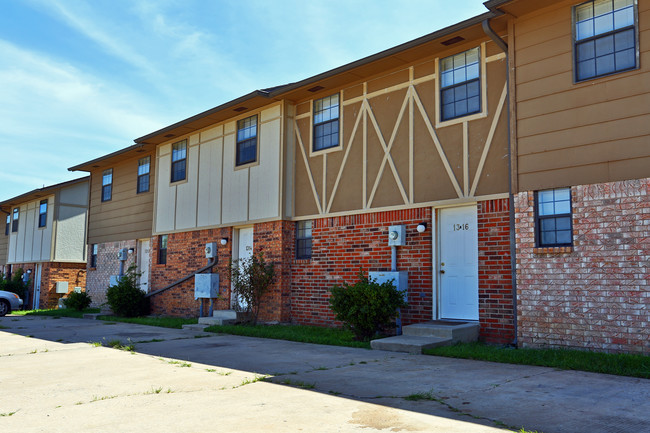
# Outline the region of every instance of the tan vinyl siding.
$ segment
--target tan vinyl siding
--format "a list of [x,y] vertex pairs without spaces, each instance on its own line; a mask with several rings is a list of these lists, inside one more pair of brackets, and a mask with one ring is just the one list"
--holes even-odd
[[[5,228],[3,223],[2,227],[2,231],[0,234],[0,266],[7,264],[8,257],[9,239],[9,235],[5,236],[4,232]],[[0,217],[2,217],[4,222],[4,218],[6,218],[5,214],[0,213]]]
[[[143,153],[112,166],[113,170],[113,177],[112,200],[101,202],[102,182],[102,173],[107,167],[98,168],[91,173],[91,202],[89,214],[88,233],[88,243],[90,244],[146,238],[151,237],[152,232],[155,167],[155,155]],[[137,182],[138,160],[150,155],[150,191],[137,194]]]
[[519,190],[530,190],[649,177],[650,175],[650,84],[650,4],[648,0],[639,0],[638,11],[640,69],[620,73],[576,83],[573,78],[572,6],[579,2],[563,2],[556,6],[514,20],[516,44],[516,76],[518,171]]

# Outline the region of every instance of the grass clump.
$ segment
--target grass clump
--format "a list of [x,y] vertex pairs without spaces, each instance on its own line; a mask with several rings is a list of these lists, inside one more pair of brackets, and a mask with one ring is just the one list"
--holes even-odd
[[550,367],[565,370],[574,370],[643,378],[650,378],[650,357],[636,354],[616,354],[563,349],[541,349],[521,348],[517,349],[508,347],[492,346],[480,343],[460,343],[455,345],[439,347],[431,349],[424,349],[423,354],[457,358],[488,361],[504,363]]
[[80,311],[70,308],[65,308],[61,309],[48,309],[30,310],[26,310],[12,311],[12,315],[29,316],[46,316],[58,318],[62,317],[73,318],[83,318],[83,314],[95,314],[100,312],[100,309],[96,308],[87,308]]
[[108,316],[98,316],[98,319],[113,322],[121,322],[169,328],[182,329],[183,324],[194,324],[198,323],[198,319],[194,318],[160,317],[130,317]]
[[370,348],[370,342],[356,341],[352,332],[340,329],[311,326],[294,325],[216,325],[207,328],[203,331],[253,337],[277,339],[298,342],[362,348]]

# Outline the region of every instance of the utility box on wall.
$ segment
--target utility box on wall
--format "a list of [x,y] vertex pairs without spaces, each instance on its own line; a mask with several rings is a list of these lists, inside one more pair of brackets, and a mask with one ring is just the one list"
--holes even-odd
[[388,232],[388,246],[406,246],[406,231],[404,225],[395,225],[389,227]]
[[408,298],[407,294],[408,292],[408,271],[376,271],[374,272],[369,272],[369,278],[380,284],[384,283],[391,280],[393,284],[398,290],[403,292],[404,299],[406,302]]
[[207,273],[205,274],[195,274],[195,299],[206,298],[217,298],[219,294],[219,273]]
[[59,294],[67,294],[68,292],[68,282],[64,281],[60,281],[55,283],[56,285],[56,293]]

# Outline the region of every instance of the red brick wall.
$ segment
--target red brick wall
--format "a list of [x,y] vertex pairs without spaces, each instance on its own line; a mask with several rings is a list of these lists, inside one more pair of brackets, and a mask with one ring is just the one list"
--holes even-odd
[[509,199],[500,199],[480,202],[478,206],[479,283],[479,304],[480,336],[482,340],[491,343],[506,344],[514,341],[515,334],[514,325],[514,305],[512,287],[512,272],[510,246],[509,207]]
[[[208,261],[205,257],[205,244],[209,242],[217,242],[218,260],[212,271],[220,274],[220,289],[221,299],[215,302],[214,309],[228,309],[230,304],[230,284],[226,276],[232,252],[232,230],[228,228],[220,228],[168,234],[167,247],[167,264],[158,264],[158,255],[160,244],[160,235],[152,238],[151,247],[152,261],[150,269],[150,291],[158,290],[182,278],[207,265]],[[194,300],[194,277],[175,287],[150,298],[152,314],[182,317],[198,317],[201,300]],[[208,313],[209,302],[204,300],[203,311],[204,315]],[[225,237],[229,240],[226,246],[220,245],[219,240]]]
[[88,250],[87,255],[88,259],[86,291],[92,300],[92,308],[98,308],[107,302],[106,293],[109,286],[110,288],[110,277],[114,275],[119,275],[119,271],[120,263],[118,259],[118,252],[123,248],[133,248],[136,252],[129,254],[128,260],[125,262],[124,271],[136,263],[137,254],[137,241],[133,240],[128,241],[110,242],[98,244],[97,261],[95,269],[90,267],[90,259],[92,252],[92,245],[88,245]]
[[650,352],[650,179],[643,179],[572,187],[573,229],[573,248],[535,249],[534,193],[530,192],[519,193],[516,198],[517,265],[518,290],[518,331],[520,345],[533,347],[546,346],[602,350],[614,352]]
[[[432,320],[432,266],[431,227],[432,215],[431,208],[415,209],[326,218],[314,220],[312,228],[312,260],[292,260],[291,299],[292,321],[296,323],[332,326],[335,318],[328,305],[329,290],[332,286],[344,283],[352,284],[357,280],[360,269],[366,276],[369,271],[388,271],[391,267],[391,249],[387,242],[388,226],[393,225],[405,225],[407,246],[397,247],[397,269],[409,272],[409,290],[408,299],[409,307],[403,310],[403,324]],[[418,233],[416,227],[421,222],[427,222],[429,227],[424,233]],[[295,247],[292,240],[292,258]]]
[[[39,303],[39,309],[51,309],[57,307],[59,299],[67,295],[56,293],[56,282],[68,282],[68,293],[73,292],[75,287],[80,287],[84,289],[86,285],[86,263],[79,263],[42,262],[40,298]],[[36,275],[36,264],[32,263],[22,263],[20,264],[12,264],[12,273],[16,272],[21,267],[25,273],[28,269],[32,271],[30,277],[31,281],[29,291],[29,298],[26,304],[26,309],[31,309],[33,305],[34,289],[34,279]]]

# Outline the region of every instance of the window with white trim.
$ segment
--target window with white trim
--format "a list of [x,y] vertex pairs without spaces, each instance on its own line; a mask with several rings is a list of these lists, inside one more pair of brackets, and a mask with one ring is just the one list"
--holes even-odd
[[47,213],[48,201],[49,200],[45,199],[40,201],[39,210],[39,221],[38,226],[39,228],[46,227],[47,221]]
[[239,120],[237,123],[236,158],[236,166],[244,165],[255,162],[257,158],[257,115],[254,115],[247,118]]
[[150,186],[150,161],[152,157],[149,156],[139,159],[138,164],[137,187],[137,193],[149,192]]
[[172,145],[172,154],[171,177],[171,182],[175,182],[185,180],[186,176],[186,169],[187,147],[187,140],[182,140]]
[[15,207],[13,211],[12,231],[12,232],[16,232],[18,231],[19,217],[20,212],[18,207]]
[[339,145],[339,94],[337,93],[314,101],[313,128],[313,151],[317,151],[335,147]]
[[102,192],[101,201],[103,202],[112,200],[112,185],[113,169],[111,168],[103,171],[102,180]]
[[440,60],[440,121],[445,121],[481,112],[480,57],[480,48],[477,47],[466,51]]

